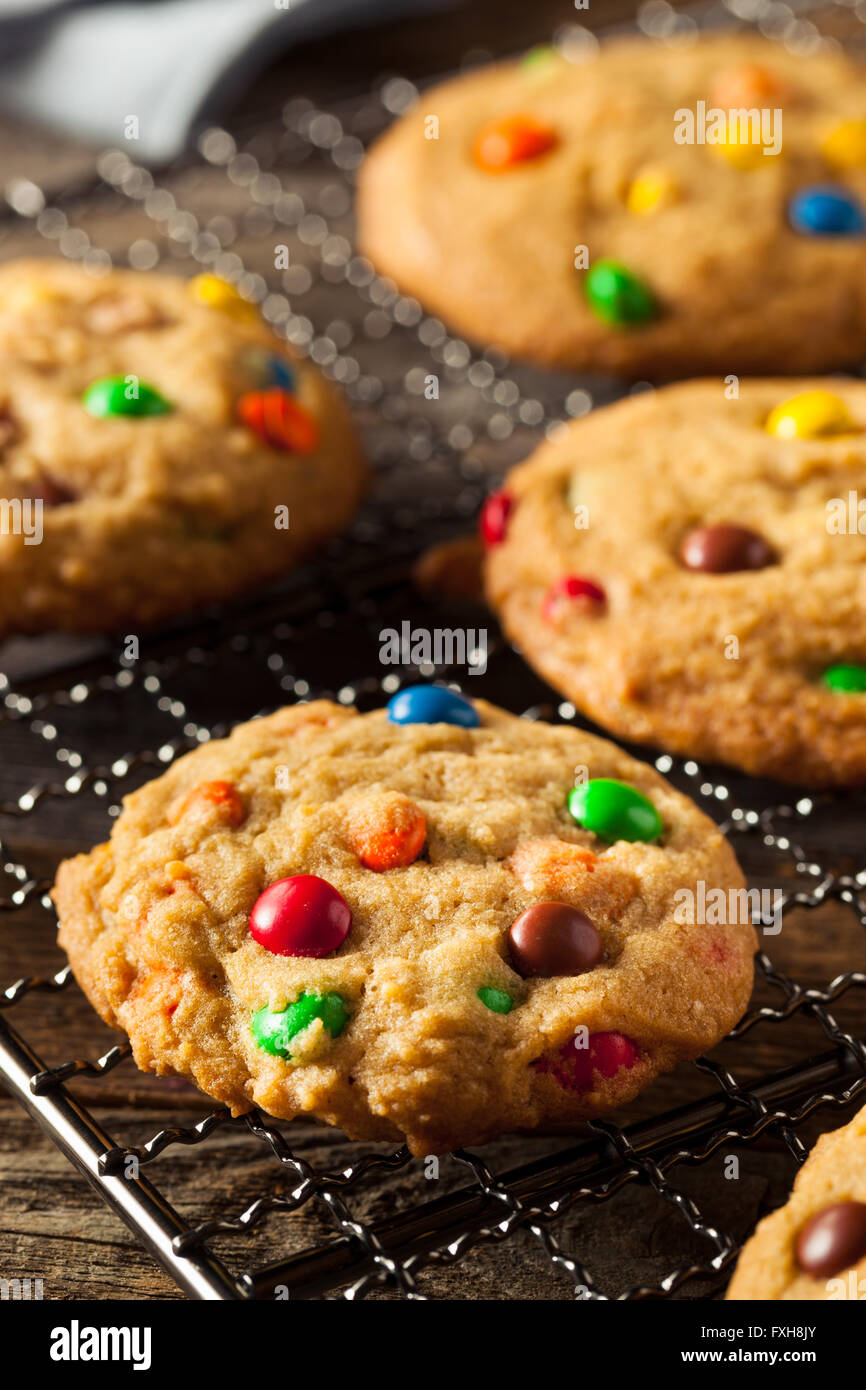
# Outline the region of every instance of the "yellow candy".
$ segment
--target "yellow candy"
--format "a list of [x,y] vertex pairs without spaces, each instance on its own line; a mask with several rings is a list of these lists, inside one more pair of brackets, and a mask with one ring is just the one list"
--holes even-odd
[[866,167],[866,120],[846,120],[839,124],[826,135],[822,148],[826,159],[837,168],[842,169]]
[[239,319],[250,322],[257,321],[259,316],[255,305],[244,299],[230,283],[213,274],[205,273],[193,278],[189,284],[190,291],[197,299],[211,307]]
[[27,282],[21,282],[11,287],[5,294],[5,302],[8,307],[12,307],[18,310],[26,310],[57,301],[62,297],[52,289]]
[[634,178],[629,188],[626,199],[628,211],[637,215],[642,215],[653,211],[661,205],[674,201],[677,193],[677,183],[671,175],[663,171],[648,170]]
[[855,432],[858,428],[843,401],[837,396],[827,390],[817,389],[796,395],[781,403],[768,416],[765,427],[768,433],[784,439],[808,439]]
[[772,160],[764,154],[765,144],[761,137],[756,141],[750,141],[748,129],[743,132],[746,138],[740,141],[740,127],[738,121],[727,121],[723,139],[712,147],[737,167],[744,170],[753,169],[771,164]]

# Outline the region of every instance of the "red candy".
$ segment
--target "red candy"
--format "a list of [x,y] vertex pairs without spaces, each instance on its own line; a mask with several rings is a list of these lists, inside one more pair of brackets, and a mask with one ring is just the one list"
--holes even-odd
[[603,1032],[591,1036],[589,1050],[594,1070],[598,1071],[604,1078],[610,1078],[621,1069],[631,1069],[638,1061],[638,1048],[627,1036],[617,1032]]
[[505,538],[508,518],[513,506],[513,498],[503,490],[489,495],[482,506],[479,523],[480,536],[485,545],[490,546],[500,544]]
[[518,114],[490,121],[479,132],[473,147],[473,153],[476,164],[482,169],[489,172],[502,172],[522,163],[535,159],[551,150],[558,142],[556,131],[530,116]]
[[275,955],[321,958],[335,951],[345,939],[351,927],[351,911],[341,895],[330,883],[315,875],[296,875],[273,883],[258,897],[250,915],[250,935],[261,945]]
[[240,397],[237,406],[239,419],[266,443],[275,449],[303,454],[314,452],[319,440],[319,432],[316,422],[291,394],[275,386],[267,390],[249,392]]
[[622,1069],[631,1070],[639,1060],[638,1048],[633,1041],[618,1031],[591,1033],[587,1047],[578,1047],[574,1038],[569,1039],[555,1054],[541,1058],[532,1064],[537,1071],[551,1075],[567,1090],[579,1091],[589,1089],[595,1072],[607,1080]]
[[588,578],[577,576],[565,576],[554,583],[547,592],[542,605],[542,614],[546,621],[553,622],[567,603],[578,601],[584,606],[603,605],[606,601],[606,595],[603,588]]

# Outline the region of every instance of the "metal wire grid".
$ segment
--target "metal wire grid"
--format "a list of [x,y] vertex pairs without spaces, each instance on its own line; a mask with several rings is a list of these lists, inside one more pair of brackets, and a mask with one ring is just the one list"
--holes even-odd
[[[351,533],[320,565],[278,588],[261,603],[236,608],[150,639],[143,660],[131,666],[100,649],[61,675],[22,682],[0,674],[0,720],[53,752],[61,773],[0,804],[2,816],[33,821],[46,804],[94,794],[116,815],[116,799],[138,774],[165,767],[175,756],[223,731],[194,710],[177,683],[189,671],[244,659],[274,685],[274,702],[323,694],[364,706],[399,686],[400,676],[368,676],[329,691],[316,676],[317,636],[341,617],[362,615],[371,632],[406,575],[410,554],[441,522],[450,527],[477,508],[485,462],[472,453],[477,442],[554,430],[561,416],[582,414],[605,392],[514,368],[494,352],[477,354],[351,252],[345,182],[361,159],[365,137],[413,98],[405,79],[391,79],[373,101],[351,104],[338,116],[297,100],[286,105],[279,124],[242,146],[227,130],[209,130],[199,143],[204,166],[250,199],[239,220],[220,215],[205,226],[166,185],[117,150],[100,159],[101,185],[87,189],[86,203],[20,182],[8,191],[9,207],[64,254],[98,272],[111,258],[74,216],[122,199],[143,213],[153,231],[129,247],[129,261],[142,267],[181,257],[235,280],[274,326],[341,384],[376,431],[373,450],[380,471],[378,495]],[[188,1293],[199,1298],[310,1297],[338,1290],[353,1299],[385,1286],[408,1298],[424,1298],[423,1273],[460,1262],[472,1249],[506,1241],[518,1230],[528,1231],[581,1298],[603,1299],[591,1270],[561,1246],[554,1226],[578,1201],[605,1201],[631,1183],[651,1187],[709,1247],[705,1259],[677,1268],[656,1284],[622,1290],[622,1299],[666,1297],[696,1279],[721,1282],[736,1255],[736,1239],[713,1224],[671,1178],[678,1164],[703,1164],[723,1145],[750,1144],[771,1133],[781,1138],[798,1163],[806,1152],[795,1132],[817,1109],[850,1105],[866,1087],[866,1046],[838,1025],[830,1009],[848,993],[866,987],[866,974],[848,970],[821,989],[805,988],[759,954],[759,975],[778,1002],[750,1010],[731,1037],[809,1013],[817,1022],[830,1050],[748,1083],[711,1058],[694,1064],[715,1086],[709,1097],[625,1128],[600,1119],[589,1126],[590,1139],[498,1175],[477,1154],[458,1153],[469,1182],[460,1190],[373,1224],[363,1222],[349,1205],[352,1192],[412,1163],[407,1151],[366,1155],[336,1173],[317,1170],[290,1146],[285,1130],[257,1113],[234,1120],[218,1108],[193,1127],[171,1126],[136,1148],[109,1137],[66,1087],[77,1076],[104,1077],[129,1056],[129,1046],[116,1046],[96,1061],[71,1060],[49,1069],[0,1013],[0,1076]],[[783,916],[838,900],[864,927],[866,870],[852,876],[821,865],[793,838],[797,827],[835,805],[830,797],[765,802],[763,786],[732,776],[721,781],[694,763],[664,756],[655,763],[713,811],[726,810],[725,829],[783,857],[807,886],[783,894]],[[286,1179],[286,1191],[261,1197],[244,1210],[190,1226],[145,1177],[124,1177],[130,1157],[145,1168],[174,1145],[200,1145],[225,1125],[244,1129],[272,1153]],[[176,728],[175,736],[92,767],[64,731],[64,718],[96,697],[124,702],[133,688]],[[336,1238],[268,1269],[231,1272],[207,1247],[216,1234],[248,1235],[271,1215],[294,1212],[316,1198],[335,1221]],[[282,228],[304,254],[282,277],[278,292],[230,246],[249,220],[258,237]],[[11,889],[0,900],[0,911],[10,916],[37,902],[50,915],[49,880],[39,879],[0,842],[0,868]],[[327,160],[340,180],[320,184],[317,205],[310,208],[275,170],[308,155]],[[0,995],[5,1014],[34,992],[67,990],[72,980],[65,969],[50,979],[23,978]],[[322,333],[293,305],[331,285],[340,312]],[[500,641],[480,686],[513,688],[516,659]],[[423,386],[433,360],[450,407],[440,414],[425,406]],[[380,376],[382,340],[398,334],[402,380]],[[656,5],[644,16],[649,33],[669,39],[671,17]],[[528,715],[577,720],[573,706],[563,702],[526,709]],[[415,466],[409,489],[389,425],[395,425]],[[419,467],[434,495],[417,504]],[[811,23],[789,13],[781,32]],[[290,652],[301,652],[310,672],[296,670]]]
[[[803,1010],[816,1019],[833,1050],[754,1084],[739,1083],[730,1070],[707,1058],[695,1065],[716,1084],[717,1094],[670,1114],[624,1129],[603,1120],[592,1123],[593,1139],[507,1174],[494,1175],[479,1155],[457,1154],[472,1181],[468,1188],[371,1227],[355,1218],[348,1200],[355,1185],[412,1162],[404,1149],[388,1155],[368,1155],[340,1172],[316,1172],[290,1144],[284,1131],[258,1113],[237,1121],[217,1109],[195,1126],[164,1129],[143,1146],[128,1146],[101,1132],[82,1107],[70,1118],[71,1099],[65,1083],[79,1075],[104,1076],[129,1056],[128,1046],[116,1046],[96,1062],[75,1059],[49,1070],[8,1027],[0,1028],[2,1076],[63,1146],[73,1143],[75,1157],[182,1284],[200,1297],[267,1297],[282,1286],[303,1297],[346,1285],[346,1296],[359,1297],[385,1281],[408,1297],[419,1297],[419,1274],[433,1266],[456,1262],[480,1243],[505,1241],[519,1227],[528,1230],[583,1297],[600,1298],[592,1273],[557,1241],[554,1224],[577,1200],[606,1200],[632,1181],[650,1185],[710,1246],[706,1260],[674,1270],[656,1286],[627,1289],[625,1298],[657,1297],[676,1291],[690,1280],[724,1276],[736,1252],[736,1240],[713,1225],[667,1175],[681,1162],[703,1163],[724,1145],[750,1144],[771,1131],[781,1136],[798,1162],[805,1154],[793,1131],[820,1106],[845,1106],[866,1087],[866,1048],[837,1025],[830,1009],[850,990],[866,987],[865,974],[848,971],[821,990],[805,988],[783,973],[762,952],[758,968],[779,1002],[752,1010],[733,1033],[739,1039],[759,1025],[782,1025]],[[288,1192],[262,1197],[237,1215],[220,1215],[191,1228],[155,1198],[148,1183],[122,1176],[131,1157],[145,1168],[174,1144],[200,1144],[223,1125],[242,1126],[271,1149],[287,1177]],[[792,823],[809,820],[815,805],[801,800],[800,807],[731,808],[726,829],[784,855],[812,884],[785,894],[782,913],[817,908],[834,899],[846,904],[861,926],[866,922],[862,876],[822,874],[792,836]],[[207,1241],[218,1233],[249,1233],[271,1214],[292,1212],[316,1196],[326,1205],[338,1228],[339,1240],[303,1253],[276,1268],[231,1275],[208,1255]],[[37,739],[47,715],[60,730],[67,703],[83,704],[113,679],[113,696],[122,701],[132,676],[163,714],[169,700],[177,720],[189,714],[171,694],[171,679],[180,667],[176,655],[132,673],[126,668],[34,697],[31,705],[7,691],[3,716]],[[14,811],[21,818],[32,818],[47,799],[81,797],[88,789],[113,800],[135,769],[163,765],[193,736],[186,730],[173,748],[144,751],[107,767],[84,768],[63,783],[45,783],[19,799]],[[0,902],[2,912],[13,914],[35,898],[49,914],[48,881],[39,881],[2,847],[2,868],[15,886]],[[20,980],[0,996],[0,1005],[8,1010],[34,991],[67,989],[72,981],[66,969],[50,980]],[[281,653],[271,630],[247,638],[246,657],[275,672],[269,657]],[[656,760],[670,772],[700,781],[697,798],[715,802],[718,786],[689,764]],[[351,691],[361,704],[376,702],[384,682],[368,676]],[[142,1200],[158,1202],[160,1247],[143,1221]],[[515,658],[501,645],[491,664],[509,663]],[[529,712],[563,716],[563,707]]]

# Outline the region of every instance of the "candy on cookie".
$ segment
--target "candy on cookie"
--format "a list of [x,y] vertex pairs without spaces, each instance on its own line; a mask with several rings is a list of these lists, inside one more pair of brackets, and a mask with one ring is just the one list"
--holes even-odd
[[726,1296],[730,1301],[833,1301],[862,1300],[866,1286],[866,1108],[845,1126],[821,1136],[797,1175],[787,1204],[763,1219],[743,1249]]
[[[313,1116],[341,1127],[354,1138],[405,1140],[417,1155],[484,1141],[504,1131],[571,1123],[625,1103],[661,1072],[715,1044],[740,1017],[751,990],[754,931],[736,912],[722,925],[680,920],[677,895],[705,884],[727,891],[743,885],[734,855],[716,826],[648,766],[576,728],[523,720],[443,686],[415,686],[399,692],[388,708],[361,715],[346,707],[317,701],[256,719],[180,758],[164,775],[128,796],[109,843],[60,866],[55,891],[62,941],[79,982],[106,1021],[127,1032],[140,1067],[187,1077],[238,1114],[258,1105],[276,1117]],[[593,775],[574,786],[581,767]]]
[[[866,110],[862,65],[827,44],[804,54],[756,33],[707,33],[688,45],[663,44],[644,38],[612,38],[571,62],[567,47],[476,68],[431,90],[374,143],[359,173],[359,247],[380,271],[463,337],[543,365],[654,380],[710,374],[804,373],[851,367],[866,355]],[[427,138],[430,111],[438,117],[437,139]]]
[[18,534],[0,535],[0,636],[60,629],[104,631],[166,620],[280,577],[347,524],[363,492],[365,472],[349,415],[334,389],[312,366],[292,361],[289,350],[234,287],[208,274],[189,283],[172,275],[113,270],[97,278],[69,260],[7,261],[0,270],[0,494],[12,502],[29,499],[42,501],[42,536],[37,546]]
[[[866,700],[862,673],[866,647],[866,520],[861,499],[866,491],[866,386],[856,379],[740,379],[734,395],[722,379],[686,383],[637,394],[575,420],[546,441],[505,479],[509,525],[483,555],[485,591],[503,626],[526,660],[574,705],[619,737],[805,786],[866,786]],[[576,505],[584,507],[591,524],[575,525]]]

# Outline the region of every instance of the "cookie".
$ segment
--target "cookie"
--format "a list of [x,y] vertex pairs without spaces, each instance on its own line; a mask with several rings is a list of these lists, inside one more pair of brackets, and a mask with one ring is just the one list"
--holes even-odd
[[617,736],[803,785],[828,787],[866,784],[866,506],[857,499],[866,494],[866,385],[840,380],[803,379],[743,381],[734,400],[723,382],[694,382],[640,394],[570,424],[509,475],[503,491],[488,501],[482,518],[487,593],[509,635],[534,667],[582,710]]
[[742,1252],[726,1296],[730,1301],[828,1300],[833,1301],[866,1299],[866,1108],[845,1127],[821,1136],[796,1178],[790,1198],[784,1206],[761,1221]]
[[234,288],[210,274],[188,281],[151,273],[113,272],[98,278],[67,262],[25,261],[0,266],[0,493],[4,522],[0,536],[0,636],[53,629],[106,630],[125,622],[150,623],[229,596],[284,572],[346,524],[361,496],[364,472],[349,416],[333,389],[310,366],[296,362]]
[[377,268],[462,335],[543,364],[650,377],[726,372],[811,372],[851,364],[866,354],[866,90],[861,68],[830,47],[800,57],[759,36],[718,36],[674,48],[637,39],[611,41],[580,63],[569,62],[554,48],[472,72],[421,94],[417,104],[374,145],[361,172],[359,196],[360,247]]
[[[316,1116],[358,1139],[404,1139],[417,1155],[485,1141],[505,1130],[542,1128],[591,1116],[632,1099],[653,1077],[715,1044],[741,1016],[751,990],[754,941],[736,858],[717,827],[651,768],[578,729],[527,721],[438,687],[415,687],[369,715],[319,700],[255,720],[181,758],[167,773],[129,796],[108,843],[60,865],[55,892],[61,940],[80,984],[105,1021],[127,1032],[140,1068],[185,1076],[238,1114],[255,1105],[277,1117]],[[709,926],[706,901],[722,905]]]

